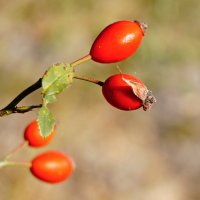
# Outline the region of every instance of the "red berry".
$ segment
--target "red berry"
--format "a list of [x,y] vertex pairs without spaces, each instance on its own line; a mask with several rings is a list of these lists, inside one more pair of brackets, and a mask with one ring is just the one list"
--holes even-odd
[[28,141],[29,145],[33,147],[41,147],[47,145],[52,139],[55,134],[55,127],[49,136],[45,137],[43,137],[40,133],[38,125],[38,122],[35,120],[31,122],[26,128],[24,132],[24,139]]
[[32,160],[32,165],[30,169],[32,174],[37,178],[43,181],[51,183],[58,183],[63,181],[67,179],[72,173],[74,169],[74,165],[70,158],[68,156],[56,151],[48,151],[46,152],[41,154]]
[[143,106],[143,101],[134,93],[133,88],[130,84],[127,83],[127,81],[131,81],[133,83],[138,83],[139,86],[142,87],[144,86],[146,88],[143,83],[140,79],[132,75],[126,74],[116,74],[114,75],[113,75],[106,80],[102,87],[102,91],[105,98],[111,105],[119,109],[124,110],[134,110],[139,108]]
[[129,21],[123,20],[125,21],[119,21],[109,25],[100,33],[94,42],[91,48],[90,53],[91,56],[94,61],[102,63],[112,63],[121,61],[129,57],[137,50],[141,43],[142,39],[144,35],[144,29],[148,27],[144,23],[140,23],[136,21]]

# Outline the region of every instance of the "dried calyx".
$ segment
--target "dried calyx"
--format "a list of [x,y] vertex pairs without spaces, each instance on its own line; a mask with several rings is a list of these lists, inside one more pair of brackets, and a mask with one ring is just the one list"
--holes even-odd
[[123,77],[121,78],[131,87],[133,92],[138,98],[142,100],[143,104],[143,110],[145,111],[149,110],[156,101],[156,98],[152,95],[152,91],[148,90],[146,86],[144,84],[136,82],[126,79]]

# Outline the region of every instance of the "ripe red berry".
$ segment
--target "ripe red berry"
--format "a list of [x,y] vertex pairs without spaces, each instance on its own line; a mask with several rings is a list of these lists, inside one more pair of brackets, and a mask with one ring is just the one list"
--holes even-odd
[[144,31],[147,27],[147,25],[143,23],[140,23],[136,21],[131,21],[126,20],[122,21],[119,21],[109,25],[100,33],[94,42],[91,48],[90,53],[91,56],[94,61],[102,63],[112,63],[121,61],[129,57],[137,50],[141,43],[142,39],[144,35]]
[[63,181],[67,179],[72,173],[74,169],[74,165],[70,158],[68,156],[56,151],[48,151],[46,152],[41,154],[32,160],[32,165],[30,169],[32,174],[37,178],[43,181],[51,183],[58,183]]
[[24,138],[27,142],[28,140],[28,144],[33,147],[41,147],[46,145],[51,141],[55,134],[55,127],[49,136],[45,137],[43,137],[40,133],[38,125],[38,122],[35,120],[33,121],[29,124],[28,125],[25,130],[24,133]]
[[135,110],[143,106],[143,109],[146,110],[150,108],[153,102],[154,104],[155,100],[156,99],[152,96],[151,91],[148,90],[142,81],[138,78],[132,75],[126,74],[115,74],[108,78],[105,82],[102,87],[102,92],[106,100],[113,106],[119,109],[124,110]]

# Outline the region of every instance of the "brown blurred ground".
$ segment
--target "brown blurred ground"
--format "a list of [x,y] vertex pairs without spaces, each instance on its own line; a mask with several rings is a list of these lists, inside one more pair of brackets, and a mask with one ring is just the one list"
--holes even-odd
[[[149,28],[142,45],[135,55],[120,64],[122,71],[134,74],[141,78],[154,93],[158,101],[151,111],[147,112],[140,110],[132,112],[125,112],[117,110],[108,105],[102,97],[100,87],[77,80],[75,80],[71,88],[59,96],[58,101],[50,107],[56,118],[58,126],[58,133],[50,145],[41,149],[32,149],[24,150],[15,157],[16,160],[29,160],[39,153],[49,149],[56,149],[68,153],[76,163],[76,168],[75,172],[68,181],[57,185],[52,185],[41,182],[31,176],[27,169],[19,168],[5,168],[0,171],[0,200],[36,200],[53,200],[57,199],[64,200],[200,200],[200,109],[199,105],[200,93],[200,44],[199,40],[200,30],[200,4],[198,0],[170,0],[166,1],[158,0],[143,0],[139,1],[129,0],[106,0],[97,1],[87,0],[83,1],[45,0],[38,1],[26,0],[5,1],[1,0],[0,5],[0,106],[4,106],[21,91],[42,76],[47,67],[54,63],[65,61],[70,62],[87,54],[94,39],[102,28],[115,21],[122,19],[137,19],[148,24]],[[24,115],[14,115],[0,119],[0,146],[0,157],[22,142],[23,130],[27,123],[35,117],[36,112],[30,112]],[[117,72],[114,64],[108,65],[101,65],[91,61],[77,68],[77,74],[91,76],[104,81],[109,75]],[[40,102],[40,90],[23,101],[20,105],[28,105]]]

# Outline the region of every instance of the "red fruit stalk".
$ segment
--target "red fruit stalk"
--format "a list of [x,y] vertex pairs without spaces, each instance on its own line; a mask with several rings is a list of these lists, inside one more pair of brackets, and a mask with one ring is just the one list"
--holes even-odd
[[72,173],[74,169],[74,165],[70,158],[68,156],[56,151],[48,151],[42,154],[41,154],[32,160],[32,165],[30,169],[32,174],[37,178],[43,181],[50,183],[58,183],[63,181],[67,179]]
[[42,136],[39,130],[38,122],[35,120],[33,121],[29,124],[28,125],[25,130],[24,133],[24,138],[27,142],[28,141],[29,146],[36,147],[41,147],[46,145],[51,141],[54,136],[56,131],[55,132],[55,127],[49,136],[45,137]]
[[102,87],[102,92],[106,100],[113,106],[121,110],[127,110],[125,111],[135,110],[141,107],[146,111],[146,110],[150,109],[152,105],[156,100],[155,98],[140,79],[132,75],[126,74],[115,74],[107,79],[104,83]]

